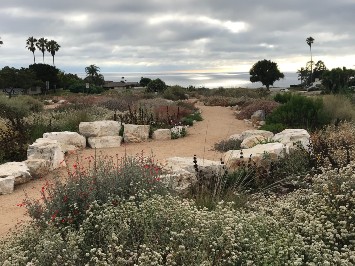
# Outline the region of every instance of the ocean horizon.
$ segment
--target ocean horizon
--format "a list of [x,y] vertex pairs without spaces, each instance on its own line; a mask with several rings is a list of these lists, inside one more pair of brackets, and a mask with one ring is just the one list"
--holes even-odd
[[[211,88],[220,88],[218,87],[231,88],[241,87],[248,88],[258,88],[263,86],[261,82],[253,83],[249,81],[250,76],[249,72],[241,72],[205,73],[168,72],[142,72],[144,73],[128,72],[124,73],[120,72],[101,72],[106,81],[113,81],[117,82],[123,80],[127,82],[139,82],[142,77],[153,79],[161,78],[168,86],[179,85],[185,87],[189,86]],[[299,84],[297,77],[297,73],[285,72],[285,78],[275,82],[272,87],[279,88],[286,88],[294,84]],[[76,73],[81,77],[85,77],[85,73]]]

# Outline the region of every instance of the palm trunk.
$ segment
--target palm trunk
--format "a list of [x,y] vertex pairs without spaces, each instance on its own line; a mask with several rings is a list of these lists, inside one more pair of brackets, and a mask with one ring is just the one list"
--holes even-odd
[[34,65],[35,63],[35,55],[33,51],[34,61]]
[[312,55],[311,46],[310,46],[311,60],[311,73],[310,77],[311,75],[310,83],[314,82],[313,81],[313,77],[312,79],[313,73],[313,66]]
[[53,58],[53,67],[55,65],[54,62],[54,55],[52,56]]

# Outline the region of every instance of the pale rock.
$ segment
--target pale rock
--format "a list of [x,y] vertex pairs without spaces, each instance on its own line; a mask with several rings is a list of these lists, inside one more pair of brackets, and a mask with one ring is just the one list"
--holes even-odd
[[234,139],[232,140],[241,140],[241,134],[235,134],[231,135],[228,139],[230,140]]
[[67,103],[67,101],[62,99],[63,100],[59,100],[58,103],[59,104],[63,104]]
[[271,139],[274,135],[272,132],[264,130],[247,130],[241,133],[241,138],[239,139],[243,140],[248,137],[255,135],[259,135],[263,136],[267,139]]
[[152,137],[155,140],[170,140],[171,138],[171,130],[169,129],[158,129],[153,132]]
[[86,138],[76,132],[73,132],[66,131],[62,132],[53,132],[45,133],[43,134],[43,138],[47,139],[56,140],[61,144],[62,149],[64,153],[86,147]]
[[265,125],[267,123],[264,121],[260,121],[257,123],[261,126]]
[[104,121],[86,122],[81,122],[79,125],[79,133],[84,136],[87,137],[94,137],[113,136],[119,136],[119,134],[121,127],[120,123],[118,121],[108,120],[102,120]]
[[10,194],[13,193],[15,180],[15,177],[11,176],[7,176],[9,177],[0,178],[0,195]]
[[276,134],[275,135],[272,139],[281,143],[285,145],[286,145],[288,151],[291,147],[292,148],[296,147],[296,144],[299,143],[307,150],[309,149],[310,138],[310,134],[304,129],[286,129],[281,132]]
[[122,142],[122,137],[120,136],[106,136],[102,137],[89,137],[88,139],[88,143],[91,148],[111,148],[120,147]]
[[60,144],[57,140],[46,139],[44,138],[39,138],[41,139],[37,139],[34,143],[29,146],[27,152],[27,156],[28,160],[38,159],[42,159],[47,161],[49,166],[49,170],[53,170],[61,167],[65,167],[66,165],[65,161],[64,160],[64,153]]
[[[282,143],[268,143],[266,144],[259,144],[253,147],[248,149],[238,150],[231,150],[225,153],[223,157],[224,162],[225,162],[228,169],[233,170],[237,169],[240,165],[240,164],[248,162],[249,158],[258,165],[263,165],[263,159],[266,155],[270,160],[277,160],[278,156],[283,156],[285,147]],[[241,159],[241,154],[243,156]]]
[[32,177],[40,177],[45,175],[49,173],[50,167],[50,163],[48,160],[42,159],[29,159],[23,162],[27,163],[26,164]]
[[150,126],[148,125],[139,125],[129,124],[125,124],[124,127],[124,141],[129,143],[129,142],[133,143],[137,143],[147,141],[149,137],[149,132]]
[[[168,174],[161,176],[162,181],[166,183],[173,189],[181,194],[186,194],[192,186],[197,182],[196,171],[194,165],[193,158],[189,157],[172,157],[167,159],[164,168],[164,170],[168,172]],[[206,178],[211,178],[216,175],[220,175],[224,173],[225,166],[219,161],[204,160],[197,158],[197,163],[199,172]]]
[[25,183],[31,180],[32,178],[29,169],[26,164],[25,162],[10,162],[0,165],[0,179],[6,178],[9,177],[14,177],[14,185],[17,185]]
[[261,110],[256,110],[258,111],[255,111],[251,117],[251,120],[253,124],[257,124],[260,121],[265,121],[265,111]]
[[245,149],[250,148],[256,145],[261,142],[266,140],[265,136],[261,135],[251,135],[251,136],[244,138],[244,139],[241,144],[241,148]]

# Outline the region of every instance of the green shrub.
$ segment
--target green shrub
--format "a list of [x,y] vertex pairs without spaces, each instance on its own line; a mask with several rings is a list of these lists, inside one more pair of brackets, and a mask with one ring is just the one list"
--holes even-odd
[[219,142],[214,144],[214,150],[221,152],[226,152],[230,150],[237,150],[241,149],[241,146],[240,146],[242,142],[241,140],[232,138],[233,139],[223,140]]
[[293,94],[289,101],[275,109],[272,113],[266,116],[266,124],[282,124],[288,127],[295,128],[300,128],[313,129],[327,124],[330,120],[324,112],[322,99],[319,98],[315,99],[308,98],[297,94]]
[[171,86],[173,87],[168,87],[163,93],[163,98],[175,101],[188,99],[186,92],[184,88],[179,86]]
[[272,132],[275,134],[280,132],[287,128],[287,126],[280,123],[273,123],[271,124],[266,124],[260,127],[261,130],[264,130]]
[[292,98],[293,94],[291,93],[278,93],[274,96],[274,100],[279,103],[283,104],[287,102]]

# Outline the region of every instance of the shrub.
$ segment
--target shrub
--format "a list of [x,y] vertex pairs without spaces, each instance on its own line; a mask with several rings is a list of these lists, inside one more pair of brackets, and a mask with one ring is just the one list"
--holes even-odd
[[217,151],[222,152],[226,152],[230,150],[238,150],[242,147],[240,146],[242,142],[242,141],[238,139],[235,139],[231,138],[233,139],[223,140],[219,142],[214,144],[214,149]]
[[280,123],[273,123],[271,124],[266,124],[260,127],[261,130],[264,130],[272,132],[275,134],[280,132],[287,128],[287,126]]
[[209,106],[234,106],[239,103],[238,98],[222,96],[208,96],[210,97],[205,97],[201,99],[204,104],[204,105]]
[[174,86],[166,89],[163,93],[163,98],[175,101],[188,99],[186,92],[184,88],[179,86]]
[[159,176],[162,172],[160,167],[155,164],[153,158],[136,157],[114,158],[99,158],[88,158],[89,167],[84,169],[81,162],[77,162],[73,165],[74,171],[68,171],[68,179],[64,182],[56,180],[54,184],[46,183],[42,188],[42,202],[27,199],[25,203],[27,207],[29,215],[40,225],[52,224],[60,227],[68,225],[78,228],[81,223],[86,217],[86,213],[91,203],[95,201],[101,204],[111,201],[113,205],[117,201],[126,200],[133,196],[138,203],[143,195],[148,196],[154,194],[165,194],[166,190],[160,181]]
[[251,117],[254,113],[255,112],[259,110],[263,110],[264,111],[266,116],[268,115],[280,105],[277,102],[268,100],[255,100],[248,104],[247,106],[243,107],[240,113],[236,115],[237,117],[237,119],[250,119]]
[[319,167],[327,167],[330,163],[333,168],[338,168],[343,167],[355,160],[355,127],[354,123],[348,122],[342,122],[338,125],[329,125],[322,129],[315,132],[311,134],[311,145],[312,151],[316,160],[316,165]]
[[293,94],[291,93],[278,93],[274,96],[274,100],[279,103],[283,104],[287,102],[291,99]]
[[324,114],[323,108],[323,104],[322,100],[318,98],[314,99],[309,98],[299,95],[293,94],[289,101],[275,109],[272,113],[266,116],[266,124],[276,124],[280,123],[292,128],[300,128],[313,129],[322,126],[326,124],[330,121],[328,117]]
[[323,105],[324,111],[325,114],[330,117],[331,122],[334,123],[338,121],[355,121],[355,108],[354,104],[352,104],[349,98],[343,95],[326,95],[322,97],[323,101]]

